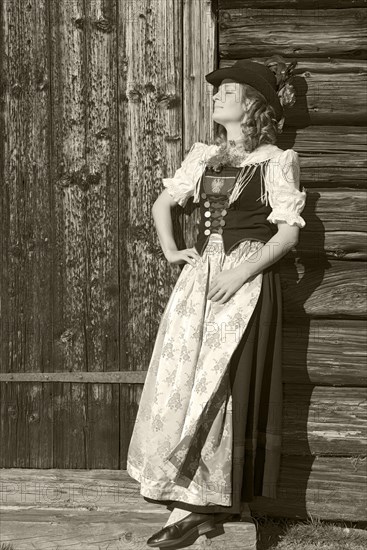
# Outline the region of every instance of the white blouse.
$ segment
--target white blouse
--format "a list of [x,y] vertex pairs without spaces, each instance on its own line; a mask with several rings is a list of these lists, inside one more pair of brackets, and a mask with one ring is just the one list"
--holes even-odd
[[[284,151],[274,145],[266,144],[259,146],[256,150],[249,154],[240,166],[255,165],[265,162],[264,179],[266,195],[272,210],[267,219],[271,223],[285,222],[303,228],[306,224],[305,220],[300,215],[305,207],[306,193],[304,186],[300,191],[300,170],[298,154],[294,150],[290,149]],[[188,199],[193,196],[195,202],[199,202],[199,185],[201,176],[205,170],[206,162],[218,149],[218,145],[210,145],[200,142],[195,142],[182,162],[181,167],[177,170],[172,178],[163,178],[163,184],[172,198],[183,208],[186,204]]]

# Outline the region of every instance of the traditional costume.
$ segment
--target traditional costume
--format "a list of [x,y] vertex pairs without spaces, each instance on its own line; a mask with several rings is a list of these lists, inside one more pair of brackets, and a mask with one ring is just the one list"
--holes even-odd
[[195,267],[188,263],[182,269],[162,316],[144,385],[128,452],[127,472],[141,484],[140,492],[147,501],[165,505],[170,509],[181,508],[195,512],[214,513],[225,512],[240,513],[240,502],[250,502],[256,496],[276,497],[281,451],[282,411],[282,300],[278,261],[249,279],[223,304],[206,299],[212,280],[218,272],[236,267],[244,261],[256,261],[265,245],[277,231],[276,223],[283,222],[303,228],[306,222],[301,216],[307,192],[300,188],[298,154],[291,149],[283,151],[273,144],[261,145],[238,166],[222,166],[217,172],[208,167],[208,160],[218,151],[218,146],[195,142],[173,178],[163,178],[163,184],[174,200],[183,207],[191,196],[201,213],[195,246],[201,258]]

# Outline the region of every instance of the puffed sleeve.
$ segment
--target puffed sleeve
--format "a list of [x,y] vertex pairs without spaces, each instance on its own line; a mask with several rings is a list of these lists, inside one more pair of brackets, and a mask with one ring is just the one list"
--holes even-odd
[[204,153],[207,146],[205,143],[199,142],[195,142],[182,162],[181,167],[177,169],[173,177],[171,178],[162,178],[163,184],[172,198],[181,206],[184,207],[190,197],[194,195],[195,186],[203,171],[203,166],[202,162]]
[[304,188],[300,189],[300,168],[298,154],[292,148],[284,151],[270,162],[267,180],[268,182],[269,201],[272,211],[267,218],[268,221],[275,224],[279,222],[283,222],[303,228],[306,224],[305,220],[300,215],[305,207],[306,197],[306,192]]

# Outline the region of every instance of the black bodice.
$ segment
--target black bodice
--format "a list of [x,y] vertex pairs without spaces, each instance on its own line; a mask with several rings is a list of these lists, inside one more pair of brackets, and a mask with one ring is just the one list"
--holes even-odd
[[253,171],[253,175],[236,200],[229,205],[229,197],[239,174],[244,169],[240,167],[224,166],[217,172],[207,165],[200,181],[200,199],[199,203],[200,211],[199,230],[195,247],[201,255],[211,233],[217,233],[222,234],[225,252],[227,255],[238,244],[245,239],[249,239],[266,242],[274,235],[277,230],[276,226],[268,221],[267,217],[272,211],[270,205],[263,204],[261,200],[261,172],[259,164]]

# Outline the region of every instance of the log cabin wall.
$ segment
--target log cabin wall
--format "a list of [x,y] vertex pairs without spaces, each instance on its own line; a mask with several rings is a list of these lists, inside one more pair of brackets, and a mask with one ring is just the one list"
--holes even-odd
[[306,223],[295,251],[283,259],[281,276],[284,299],[284,415],[283,444],[279,500],[257,498],[252,508],[272,515],[305,517],[305,510],[325,518],[334,517],[365,519],[363,509],[366,505],[366,415],[367,405],[366,374],[366,260],[367,256],[366,175],[366,68],[365,1],[293,0],[218,0],[218,67],[229,67],[238,59],[262,61],[276,53],[298,61],[294,83],[297,94],[297,104],[287,112],[285,129],[277,144],[283,149],[294,148],[300,155],[302,182],[308,193],[304,215]]
[[[204,74],[241,58],[262,59],[275,52],[299,59],[298,101],[282,138],[283,148],[292,147],[301,154],[302,180],[309,194],[304,213],[307,223],[296,251],[283,260],[282,281],[284,292],[284,443],[279,501],[256,500],[252,508],[275,515],[304,517],[307,511],[325,518],[364,519],[366,454],[363,438],[366,405],[364,284],[366,271],[365,168],[365,90],[366,64],[362,1],[294,1],[128,0],[80,0],[23,4],[20,0],[2,1],[0,48],[2,66],[0,148],[2,249],[0,301],[1,313],[1,467],[125,469],[128,445],[160,317],[179,273],[162,256],[151,216],[151,206],[163,187],[161,178],[172,174],[193,142],[211,140],[212,89],[204,81]],[[192,243],[197,212],[191,212],[189,205],[175,216],[175,230],[180,245]]]

